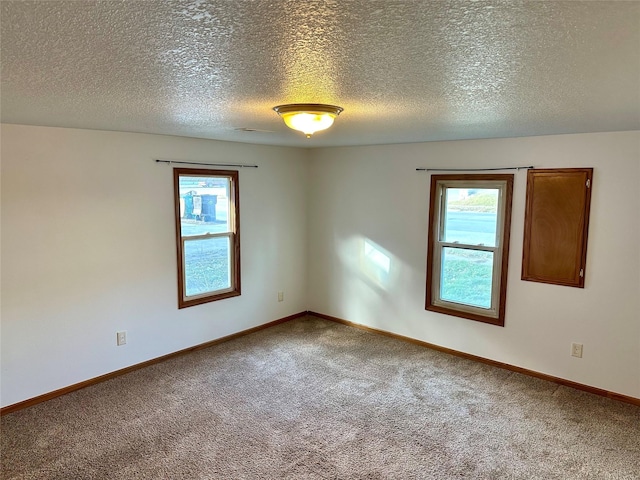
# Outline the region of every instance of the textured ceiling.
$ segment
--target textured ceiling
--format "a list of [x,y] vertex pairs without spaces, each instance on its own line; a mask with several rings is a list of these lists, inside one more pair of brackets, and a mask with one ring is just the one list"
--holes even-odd
[[[315,147],[640,129],[640,2],[552,1],[508,2],[499,1],[287,0],[227,1],[1,1],[1,112],[2,122],[180,135],[254,143]],[[272,108],[280,103],[331,103],[345,108],[332,128],[309,139],[286,128]]]

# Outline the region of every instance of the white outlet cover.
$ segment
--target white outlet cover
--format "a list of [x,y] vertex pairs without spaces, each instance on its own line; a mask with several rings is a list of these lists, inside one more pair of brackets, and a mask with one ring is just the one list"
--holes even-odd
[[583,352],[583,344],[576,343],[572,343],[571,350],[571,355],[578,358],[582,358]]

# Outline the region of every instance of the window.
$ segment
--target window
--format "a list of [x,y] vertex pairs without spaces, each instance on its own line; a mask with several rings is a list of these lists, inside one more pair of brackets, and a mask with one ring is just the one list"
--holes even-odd
[[513,185],[513,175],[498,174],[484,175],[432,175],[431,188],[427,266],[426,310],[438,312],[502,326],[504,321],[511,208]]
[[182,308],[240,295],[240,249],[238,171],[229,171],[176,168],[174,172],[174,187],[178,264],[178,307]]

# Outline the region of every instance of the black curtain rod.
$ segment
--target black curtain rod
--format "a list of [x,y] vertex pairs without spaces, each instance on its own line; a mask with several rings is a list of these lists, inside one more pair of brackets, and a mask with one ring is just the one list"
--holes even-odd
[[507,170],[511,170],[532,169],[536,167],[532,166],[520,166],[518,167],[509,167],[489,168],[467,169],[431,168],[416,168],[416,171],[424,171],[428,172],[433,171],[438,171],[442,172],[449,171],[488,171]]
[[198,165],[209,166],[228,167],[251,168],[258,168],[258,165],[242,164],[237,164],[215,163],[203,163],[183,161],[166,160],[156,159],[155,161],[158,163],[175,164]]

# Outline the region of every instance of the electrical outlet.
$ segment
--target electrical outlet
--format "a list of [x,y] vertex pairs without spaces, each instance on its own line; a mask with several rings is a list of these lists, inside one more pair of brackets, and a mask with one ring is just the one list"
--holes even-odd
[[127,332],[125,331],[121,331],[117,332],[117,346],[121,346],[126,344],[127,343],[127,339],[126,338]]
[[583,344],[577,343],[572,343],[571,346],[571,355],[575,357],[582,358],[583,354]]
[[284,298],[284,292],[280,291],[282,292],[278,292],[278,302],[283,302]]

